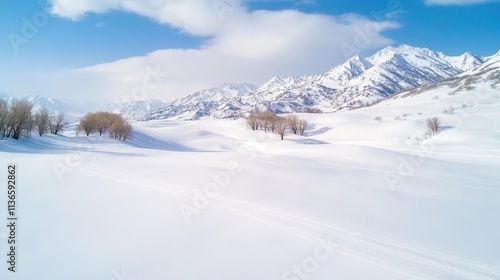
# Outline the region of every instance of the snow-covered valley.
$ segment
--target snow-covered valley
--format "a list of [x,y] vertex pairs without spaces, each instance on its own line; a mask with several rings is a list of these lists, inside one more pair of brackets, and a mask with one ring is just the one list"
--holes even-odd
[[[500,279],[500,225],[498,221],[500,190],[500,95],[494,74],[498,72],[495,63],[458,77],[455,82],[402,93],[372,106],[356,110],[325,114],[298,114],[311,124],[303,137],[288,134],[282,142],[278,135],[249,129],[243,119],[204,120],[191,122],[162,120],[134,122],[134,138],[121,143],[104,136],[76,136],[73,124],[61,135],[31,136],[20,141],[0,139],[0,165],[4,170],[10,162],[18,166],[18,273],[8,275],[8,279],[137,280],[148,279]],[[426,119],[438,116],[443,126],[436,135],[425,139]],[[7,227],[0,228],[0,252],[7,252]],[[7,262],[2,262],[0,278],[7,279]],[[454,108],[453,114],[442,114],[450,106]],[[1,199],[0,209],[7,209],[6,200]],[[478,77],[464,87],[468,77]],[[0,218],[6,220],[6,211],[2,211]],[[2,176],[5,183],[7,174],[5,169]]]

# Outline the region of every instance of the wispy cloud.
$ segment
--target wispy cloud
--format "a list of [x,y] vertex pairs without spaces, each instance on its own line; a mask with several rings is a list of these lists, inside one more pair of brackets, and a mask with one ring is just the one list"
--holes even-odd
[[[346,59],[342,49],[342,44],[356,45],[356,51],[361,52],[391,44],[391,40],[382,34],[385,30],[397,28],[398,24],[392,21],[382,21],[376,22],[360,15],[331,16],[318,14],[309,14],[293,10],[273,11],[262,10],[250,12],[237,0],[187,0],[183,1],[167,0],[149,0],[145,1],[117,0],[89,1],[76,0],[54,4],[53,13],[57,15],[77,19],[89,12],[102,13],[115,9],[125,9],[161,22],[195,36],[202,35],[210,37],[200,47],[189,49],[161,49],[144,56],[123,59],[115,62],[97,65],[70,71],[63,74],[66,85],[60,83],[54,84],[54,91],[68,90],[68,86],[75,90],[74,84],[92,85],[96,97],[105,94],[109,100],[129,91],[141,80],[147,67],[158,68],[170,74],[164,83],[148,96],[163,99],[172,99],[192,93],[201,89],[217,86],[225,82],[247,82],[258,84],[265,82],[275,75],[297,75],[317,73],[325,71]],[[89,97],[89,88],[84,88],[80,96]],[[362,37],[362,45],[355,43]],[[196,11],[195,17],[192,11]]]

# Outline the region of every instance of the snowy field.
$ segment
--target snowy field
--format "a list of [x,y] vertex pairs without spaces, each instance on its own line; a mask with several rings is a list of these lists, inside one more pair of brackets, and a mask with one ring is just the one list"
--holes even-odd
[[[33,136],[22,141],[8,139],[0,140],[1,179],[6,182],[7,164],[14,163],[18,166],[18,254],[17,273],[8,272],[5,260],[0,264],[0,279],[75,280],[224,279],[228,280],[303,279],[500,279],[500,121],[500,92],[492,90],[464,92],[450,97],[445,90],[438,89],[406,99],[390,99],[370,108],[332,114],[300,114],[311,123],[304,137],[288,135],[281,142],[278,135],[251,131],[242,120],[211,120],[188,122],[157,121],[134,123],[134,138],[126,142],[117,142],[104,136],[76,137],[73,126],[62,135]],[[437,135],[425,140],[426,119],[434,116],[441,118],[443,128]],[[3,225],[0,229],[0,251],[5,259],[7,250],[7,228]],[[6,222],[6,188],[2,186],[0,219]],[[445,115],[441,112],[453,104],[470,104],[465,108],[457,108],[454,115]],[[382,122],[374,121],[375,116],[382,116]]]

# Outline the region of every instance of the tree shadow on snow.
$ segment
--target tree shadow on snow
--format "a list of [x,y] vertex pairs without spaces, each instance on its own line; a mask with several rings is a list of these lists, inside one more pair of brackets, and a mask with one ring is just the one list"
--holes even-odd
[[318,145],[331,144],[329,143],[324,141],[313,139],[291,139],[289,140],[295,142],[299,144],[312,145]]
[[141,132],[134,132],[132,139],[127,140],[123,143],[136,148],[149,149],[166,151],[189,152],[204,152],[204,150],[195,149],[178,143],[167,140],[162,137],[158,136],[155,137]]
[[311,130],[305,132],[304,135],[304,136],[308,137],[318,135],[323,134],[333,129],[334,128],[328,127],[324,127],[317,129],[315,129],[315,125],[312,125],[309,127],[316,130],[309,131]]

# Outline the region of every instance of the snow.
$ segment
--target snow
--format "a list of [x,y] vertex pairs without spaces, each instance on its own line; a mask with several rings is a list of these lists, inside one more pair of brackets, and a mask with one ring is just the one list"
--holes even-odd
[[[0,167],[15,162],[18,166],[19,186],[18,273],[7,272],[5,261],[0,266],[0,279],[69,279],[80,280],[159,279],[301,279],[294,271],[300,267],[303,279],[500,279],[499,211],[500,153],[499,93],[493,86],[492,70],[484,73],[478,70],[462,74],[455,86],[445,82],[429,89],[403,92],[374,106],[356,110],[326,114],[299,114],[311,124],[305,136],[287,135],[282,142],[277,135],[251,131],[242,119],[203,120],[190,122],[162,120],[134,123],[134,139],[120,143],[103,136],[75,137],[74,125],[61,135],[32,136],[21,141],[0,139]],[[426,119],[435,115],[442,120],[443,128],[438,134],[417,144],[416,138],[424,135]],[[452,95],[469,76],[479,74],[472,90],[462,89]],[[212,191],[205,207],[199,193],[219,185],[220,192]],[[443,115],[442,110],[456,106],[455,115]],[[0,252],[7,252],[6,239],[0,239]],[[197,214],[185,215],[180,209],[196,209]],[[6,209],[6,199],[2,194],[0,209]],[[0,238],[6,235],[6,227],[0,227]],[[1,211],[0,219],[6,221],[6,211]],[[382,122],[374,121],[375,116],[382,116]]]
[[156,110],[169,105],[170,103],[166,101],[162,100],[154,99],[150,99],[148,100],[137,100],[129,101],[114,107],[112,110],[115,113],[121,114],[125,118],[128,120],[137,120],[141,119],[143,115],[148,114]]
[[179,99],[170,106],[165,107],[144,116],[143,120],[154,119],[191,120],[203,119],[224,118],[242,115],[253,110],[264,110],[268,107],[273,108],[281,112],[298,112],[308,108],[315,108],[325,112],[330,112],[361,107],[401,91],[437,82],[475,68],[491,58],[486,58],[470,53],[466,53],[460,56],[449,56],[424,48],[419,48],[406,45],[395,47],[389,46],[369,57],[365,58],[355,55],[343,64],[335,67],[325,73],[314,76],[295,76],[289,77],[275,76],[266,83],[258,87],[241,84],[224,85],[220,87],[201,91],[184,98]]

